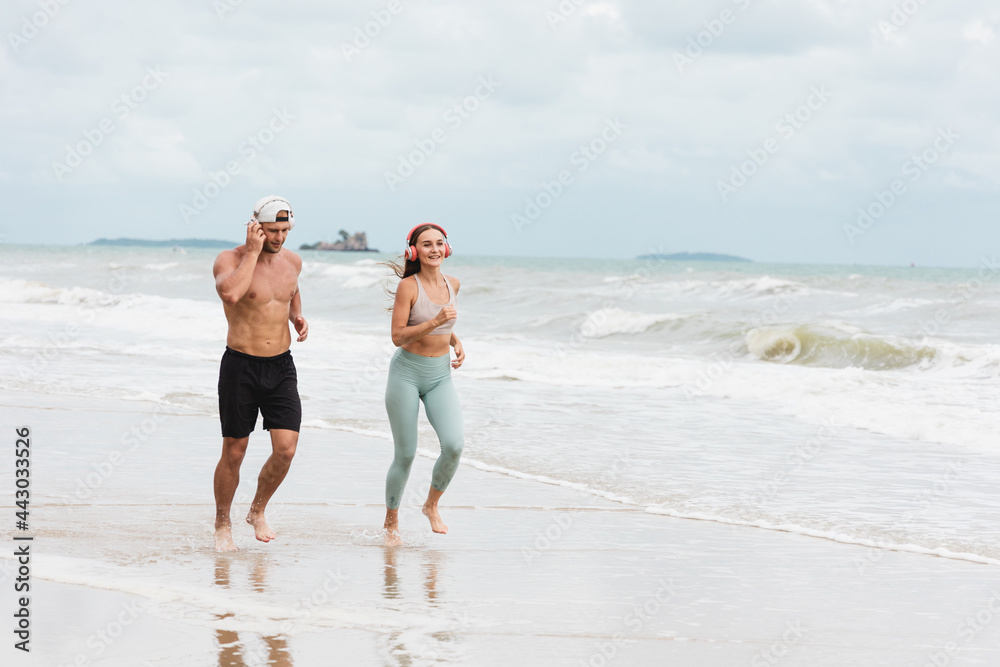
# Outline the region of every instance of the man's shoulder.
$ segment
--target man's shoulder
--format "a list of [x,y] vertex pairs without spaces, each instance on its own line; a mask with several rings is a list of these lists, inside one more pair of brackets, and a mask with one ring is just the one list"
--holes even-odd
[[285,257],[286,261],[291,262],[296,269],[301,270],[302,266],[302,260],[300,256],[296,253],[286,248],[282,248],[282,253]]
[[235,263],[238,264],[242,256],[245,252],[245,244],[237,247],[220,251],[215,260],[214,264],[216,267],[225,266]]
[[233,248],[225,249],[219,252],[216,258],[229,257],[238,257],[245,253],[246,249],[246,244],[241,245]]

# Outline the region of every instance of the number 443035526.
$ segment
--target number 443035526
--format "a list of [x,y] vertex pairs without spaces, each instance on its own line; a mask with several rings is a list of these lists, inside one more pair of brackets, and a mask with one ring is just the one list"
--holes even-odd
[[18,521],[17,527],[23,530],[27,530],[28,514],[28,507],[30,499],[30,483],[29,479],[30,473],[30,430],[27,426],[16,430],[17,438],[15,448],[16,504],[19,510],[16,514]]

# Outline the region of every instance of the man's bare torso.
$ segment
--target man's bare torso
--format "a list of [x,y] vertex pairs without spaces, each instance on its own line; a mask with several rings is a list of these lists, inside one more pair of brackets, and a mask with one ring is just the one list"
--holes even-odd
[[[223,304],[228,323],[227,346],[235,350],[255,356],[270,357],[283,353],[290,348],[291,338],[289,327],[290,304],[298,290],[297,279],[301,269],[301,260],[295,253],[283,248],[279,253],[269,256],[265,254],[257,261],[250,286],[245,295],[235,304]],[[235,268],[246,253],[245,245],[223,253],[228,253],[232,256],[225,259]]]

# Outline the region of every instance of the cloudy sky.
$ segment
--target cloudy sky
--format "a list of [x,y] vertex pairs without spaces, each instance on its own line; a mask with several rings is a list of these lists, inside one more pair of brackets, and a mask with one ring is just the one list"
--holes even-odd
[[401,250],[403,233],[419,221],[436,221],[447,227],[455,247],[469,254],[628,258],[652,250],[730,252],[760,261],[975,266],[983,255],[1000,249],[1000,47],[1000,10],[995,3],[967,0],[715,0],[711,1],[593,0],[478,2],[383,1],[262,3],[257,0],[184,0],[150,3],[7,0],[2,10],[0,187],[5,203],[0,229],[4,243],[85,243],[99,237],[240,239],[254,200],[277,193],[293,201],[297,224],[291,244],[336,238],[338,230],[366,231],[373,247]]

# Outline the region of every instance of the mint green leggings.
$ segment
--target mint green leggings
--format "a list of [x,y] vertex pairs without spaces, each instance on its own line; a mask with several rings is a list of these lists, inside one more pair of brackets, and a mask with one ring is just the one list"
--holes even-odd
[[398,348],[390,364],[385,395],[385,404],[394,441],[394,459],[387,473],[385,498],[387,508],[395,510],[399,507],[417,448],[417,424],[420,400],[423,400],[426,414],[439,439],[441,451],[433,470],[431,486],[441,492],[445,491],[457,469],[464,442],[462,414],[456,390],[451,379],[450,354],[434,357],[423,357]]

